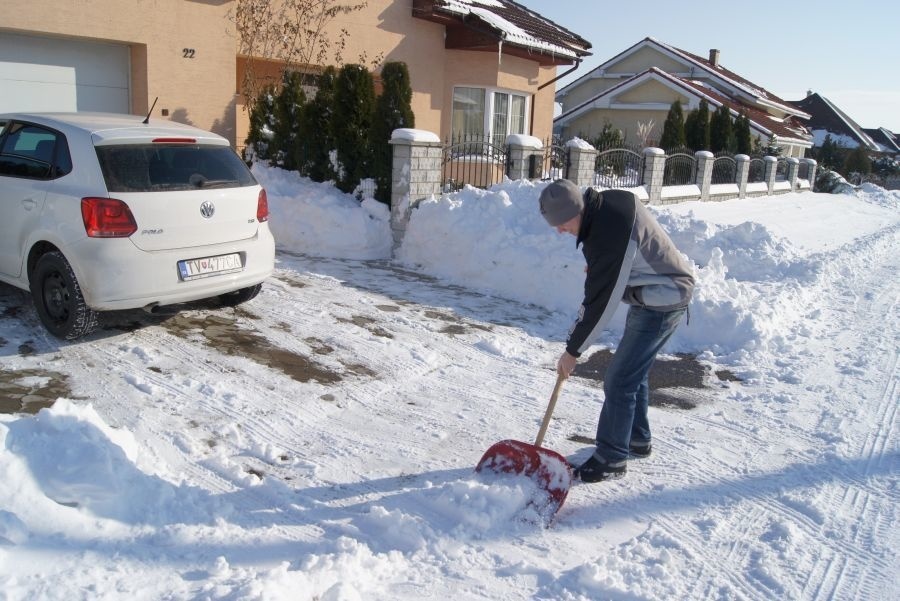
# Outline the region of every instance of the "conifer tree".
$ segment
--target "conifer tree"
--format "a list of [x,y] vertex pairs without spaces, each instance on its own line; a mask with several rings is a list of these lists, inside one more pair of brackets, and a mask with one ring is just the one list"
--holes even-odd
[[593,138],[581,134],[580,137],[588,141],[599,151],[608,150],[614,148],[621,148],[624,144],[624,137],[622,131],[614,127],[611,121],[604,119],[603,127],[600,134]]
[[408,69],[404,62],[387,62],[381,70],[382,86],[382,93],[376,101],[375,116],[371,132],[370,144],[372,149],[372,173],[377,185],[376,197],[380,202],[390,203],[392,168],[392,148],[388,142],[394,129],[415,127],[414,115],[411,107],[412,91]]
[[664,124],[662,135],[660,141],[660,146],[666,150],[672,149],[686,145],[684,121],[681,104],[679,100],[675,100],[671,105]]
[[706,150],[710,149],[709,107],[705,98],[700,100],[699,106],[696,110],[691,112],[685,122],[685,133],[686,143],[688,147],[695,151]]
[[249,115],[249,129],[245,143],[244,160],[250,163],[257,160],[268,161],[271,155],[274,121],[275,91],[271,84],[262,89],[255,101]]
[[317,78],[317,92],[304,113],[304,129],[308,150],[309,162],[306,170],[309,177],[315,181],[321,182],[335,180],[337,174],[331,157],[336,148],[333,127],[333,114],[335,87],[337,72],[336,68],[328,65]]
[[862,146],[857,146],[848,154],[843,166],[843,175],[848,178],[853,174],[868,175],[872,170],[871,162],[865,150]]
[[302,86],[304,75],[298,72],[286,72],[283,75],[281,90],[275,98],[274,104],[273,151],[272,156],[276,165],[288,170],[301,170],[304,160],[305,149],[304,145],[306,141],[302,135],[303,125],[303,114],[306,104],[306,96]]
[[339,164],[337,185],[344,192],[352,192],[358,185],[362,179],[370,176],[370,165],[369,132],[373,124],[375,100],[374,83],[372,75],[364,66],[357,64],[347,64],[339,70],[335,83],[333,122],[337,159]]
[[714,112],[710,120],[710,151],[714,153],[725,150],[732,150],[734,146],[734,139],[731,116],[729,108],[723,104]]
[[749,118],[742,109],[735,123],[735,130],[736,146],[735,151],[740,154],[749,155],[752,151],[752,143]]

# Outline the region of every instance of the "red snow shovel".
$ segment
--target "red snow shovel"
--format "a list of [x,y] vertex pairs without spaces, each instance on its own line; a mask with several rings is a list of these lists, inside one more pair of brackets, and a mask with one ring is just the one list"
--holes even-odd
[[572,470],[565,457],[558,453],[540,446],[549,424],[565,376],[559,374],[537,437],[533,445],[515,440],[504,440],[494,444],[486,451],[476,467],[476,472],[490,471],[498,474],[523,475],[534,481],[539,487],[547,492],[546,500],[535,500],[531,502],[548,522],[562,505],[568,493],[572,479]]

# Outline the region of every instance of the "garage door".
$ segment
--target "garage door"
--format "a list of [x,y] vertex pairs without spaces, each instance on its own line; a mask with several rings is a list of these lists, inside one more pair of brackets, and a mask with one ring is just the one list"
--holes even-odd
[[126,45],[14,34],[0,32],[0,112],[23,111],[106,111],[120,113],[130,113],[129,75],[130,55]]

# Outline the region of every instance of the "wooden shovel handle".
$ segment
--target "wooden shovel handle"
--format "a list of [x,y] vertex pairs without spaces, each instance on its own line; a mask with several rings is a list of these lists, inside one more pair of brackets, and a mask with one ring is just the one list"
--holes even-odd
[[556,405],[557,399],[563,383],[566,378],[563,374],[559,374],[553,391],[540,429],[535,442],[534,445],[540,447],[543,440]]

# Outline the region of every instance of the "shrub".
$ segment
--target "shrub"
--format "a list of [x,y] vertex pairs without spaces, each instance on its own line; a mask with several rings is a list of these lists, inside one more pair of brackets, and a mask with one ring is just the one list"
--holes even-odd
[[256,99],[250,112],[248,136],[245,140],[244,160],[248,162],[258,161],[269,161],[271,153],[275,124],[274,112],[275,98],[274,86],[270,84],[262,90]]
[[376,199],[389,205],[392,179],[392,148],[389,142],[393,130],[400,128],[411,128],[415,126],[414,114],[411,107],[412,91],[409,74],[406,64],[401,62],[389,62],[384,65],[381,74],[383,86],[382,93],[376,101],[374,122],[370,132],[370,145],[372,149],[372,172],[377,186]]
[[676,100],[671,105],[664,124],[660,142],[660,146],[664,149],[669,149],[686,146],[685,127],[682,109],[680,101]]
[[686,145],[695,151],[706,150],[710,148],[710,140],[709,107],[706,99],[701,99],[698,109],[690,113],[685,121],[685,135]]
[[335,81],[333,128],[338,164],[338,187],[343,191],[349,193],[353,191],[362,179],[369,176],[371,150],[369,146],[369,133],[373,123],[375,99],[374,84],[371,73],[363,66],[358,64],[351,64],[341,67]]
[[306,96],[302,86],[304,75],[297,72],[284,72],[281,89],[274,101],[274,121],[272,142],[275,164],[287,170],[294,170],[304,172],[306,157],[306,136],[303,136],[303,115],[306,103]]
[[329,66],[316,78],[317,90],[315,96],[308,104],[304,113],[304,129],[306,133],[309,156],[307,174],[312,180],[321,182],[335,180],[337,176],[336,167],[332,159],[332,155],[336,147],[333,129],[333,112],[335,83],[337,72],[335,67]]

